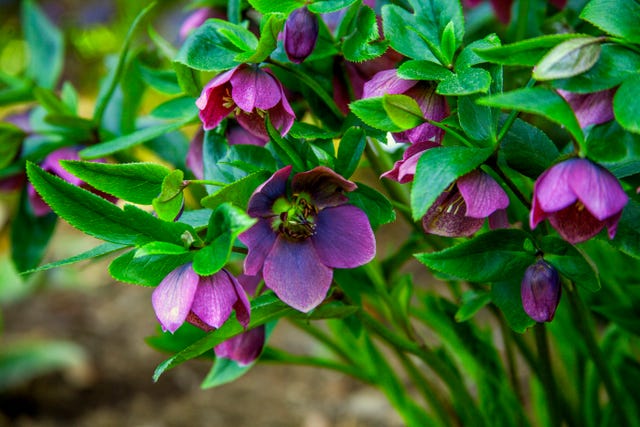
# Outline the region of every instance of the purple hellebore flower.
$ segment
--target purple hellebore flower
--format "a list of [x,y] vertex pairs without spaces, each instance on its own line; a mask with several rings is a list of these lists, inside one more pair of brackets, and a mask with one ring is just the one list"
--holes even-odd
[[[397,69],[391,69],[376,73],[371,80],[364,84],[363,98],[378,97],[387,94],[404,94],[414,99],[418,104],[425,118],[438,122],[447,117],[449,112],[445,97],[435,94],[435,86],[426,82],[403,79],[397,76]],[[428,123],[424,123],[412,129],[393,134],[396,141],[415,143],[421,141],[440,141],[444,135],[442,130]]]
[[267,140],[269,139],[264,120],[267,111],[272,124],[283,136],[287,134],[294,122],[295,115],[286,98],[282,85],[268,69],[264,69],[254,65],[242,64],[213,78],[204,88],[200,96],[195,102],[200,111],[199,115],[205,130],[213,129],[226,117],[233,111],[239,124],[252,134]]
[[613,99],[616,88],[585,94],[574,93],[558,89],[558,93],[569,103],[575,114],[581,128],[584,128],[590,125],[597,124],[601,124],[609,121],[614,118],[613,107]]
[[214,347],[214,350],[217,357],[230,359],[236,361],[239,365],[244,366],[248,365],[258,358],[262,351],[265,343],[265,326],[261,325],[248,331],[244,332],[229,339]]
[[318,16],[310,12],[306,5],[291,12],[285,23],[284,30],[284,46],[287,57],[292,62],[297,64],[301,63],[311,54],[315,47],[317,41],[319,29]]
[[508,226],[505,210],[509,204],[508,196],[498,183],[488,174],[479,170],[475,170],[459,178],[448,187],[436,200],[422,219],[423,228],[425,232],[442,236],[453,237],[470,236],[479,230],[484,223],[485,218],[489,217],[489,224],[491,228],[498,228]]
[[307,172],[296,174],[292,180],[290,197],[287,192],[287,182],[293,167],[285,166],[254,191],[249,201],[248,214],[259,221],[238,237],[249,248],[244,264],[245,274],[254,275],[262,272],[266,286],[273,290],[280,299],[297,310],[308,312],[322,302],[330,287],[333,276],[333,268],[353,268],[367,263],[374,257],[376,245],[374,236],[366,214],[359,208],[348,204],[348,199],[342,192],[354,191],[356,184],[345,179],[328,168],[321,166]]
[[201,276],[197,274],[190,263],[178,267],[168,274],[154,290],[152,296],[152,304],[157,317],[163,329],[173,333],[186,321],[207,331],[221,327],[229,317],[234,308],[238,320],[244,327],[248,326],[250,315],[250,304],[242,287],[235,277],[224,269],[210,276]]
[[615,236],[617,225],[628,199],[616,177],[604,168],[584,158],[573,158],[554,165],[539,176],[534,186],[532,209],[530,215],[530,226],[532,230],[542,221],[548,218],[551,224],[565,240],[573,244],[585,241],[596,235],[606,226],[611,239]]
[[534,264],[528,267],[525,272],[521,284],[521,297],[524,311],[536,322],[550,322],[553,318],[561,296],[561,288],[559,276],[555,268],[544,260],[541,259]]

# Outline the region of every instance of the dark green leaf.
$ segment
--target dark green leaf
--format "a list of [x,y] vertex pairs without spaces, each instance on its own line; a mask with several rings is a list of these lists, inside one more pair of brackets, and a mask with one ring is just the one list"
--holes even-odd
[[335,171],[342,176],[348,179],[356,170],[365,148],[366,144],[366,136],[364,130],[359,127],[350,127],[341,138],[337,154],[337,158],[335,164]]
[[517,118],[502,140],[501,145],[501,151],[509,167],[531,178],[536,178],[550,166],[554,160],[558,158],[559,153],[555,145],[543,131],[532,125]]
[[155,107],[150,113],[150,115],[159,119],[169,120],[190,119],[198,115],[198,109],[195,103],[196,98],[187,96],[180,97],[171,99]]
[[403,130],[411,129],[424,123],[425,121],[423,114],[416,100],[408,96],[400,94],[391,95],[389,94],[383,94],[383,107],[385,111],[394,124]]
[[269,0],[248,0],[249,4],[258,11],[263,14],[274,13],[279,12],[287,15],[294,10],[305,5],[305,0],[280,0],[276,2]]
[[451,75],[439,83],[436,89],[437,94],[448,96],[455,96],[468,95],[476,93],[487,93],[491,84],[491,76],[488,71],[480,68],[473,68],[465,68],[456,74]]
[[640,133],[640,116],[637,114],[640,109],[640,74],[637,74],[624,81],[617,90],[613,100],[613,108],[615,117],[622,127],[631,132],[638,134]]
[[599,274],[597,268],[585,253],[563,240],[552,236],[547,236],[539,241],[540,248],[544,253],[544,259],[552,265],[564,276],[571,280],[579,286],[592,292],[598,291],[601,288]]
[[212,388],[232,382],[244,375],[253,367],[254,363],[246,365],[241,365],[233,360],[225,358],[216,358],[211,369],[201,384],[201,388],[205,389]]
[[117,251],[126,247],[124,245],[106,242],[89,250],[77,255],[61,260],[49,263],[23,272],[23,274],[30,274],[36,272],[43,271],[78,262],[103,256]]
[[460,125],[467,135],[474,140],[486,142],[490,141],[492,142],[496,140],[496,130],[497,121],[495,116],[497,115],[496,111],[489,107],[478,105],[475,101],[480,98],[480,94],[466,96],[461,96],[458,100],[458,113]]
[[63,167],[68,171],[93,187],[118,198],[138,204],[151,205],[153,199],[161,193],[163,179],[171,172],[166,167],[152,163],[131,163],[115,164],[96,162],[74,161],[62,161]]
[[623,214],[619,222],[615,238],[610,242],[621,251],[636,258],[640,258],[640,230],[637,225],[640,224],[640,204],[634,200],[630,200],[627,204],[623,211]]
[[291,164],[296,171],[301,171],[306,170],[304,158],[290,139],[282,136],[280,134],[273,126],[268,119],[266,122],[267,129],[274,147],[283,164]]
[[181,254],[160,254],[144,256],[136,256],[137,251],[132,250],[114,259],[109,266],[109,272],[114,279],[122,282],[151,287],[156,286],[174,269],[191,261],[193,256],[191,253]]
[[541,36],[502,46],[487,48],[481,48],[475,49],[476,54],[482,58],[490,62],[506,65],[534,66],[539,62],[549,49],[564,41],[574,38],[587,36],[583,34],[565,33],[563,34],[557,34]]
[[271,14],[261,26],[260,37],[257,47],[253,50],[238,55],[235,59],[240,62],[248,62],[259,63],[265,60],[276,49],[278,36],[283,28],[285,21],[285,17],[281,14]]
[[442,37],[440,45],[440,49],[445,59],[447,60],[447,64],[452,64],[454,55],[459,45],[457,44],[453,21],[450,21],[445,27],[442,33]]
[[271,176],[271,173],[266,171],[257,171],[228,185],[206,197],[201,200],[201,205],[210,209],[214,209],[223,203],[228,202],[234,204],[242,209],[246,209],[248,201],[254,190]]
[[451,71],[439,64],[425,60],[410,60],[401,64],[397,72],[399,77],[405,79],[418,80],[441,81],[446,79],[452,75]]
[[589,133],[586,141],[588,157],[593,160],[604,166],[619,179],[640,173],[640,135],[625,131],[617,121],[611,121],[603,125],[595,126]]
[[184,199],[183,189],[185,188],[184,173],[180,170],[174,170],[164,177],[161,187],[161,191],[159,195],[152,200],[152,204],[156,213],[161,220],[172,221],[176,219],[183,207]]
[[178,83],[185,95],[192,97],[198,97],[201,92],[201,86],[199,82],[199,72],[175,60],[172,64],[177,76]]
[[358,100],[349,104],[349,107],[352,112],[366,124],[377,129],[393,132],[398,132],[402,131],[402,128],[398,127],[389,117],[384,107],[383,97],[375,97]]
[[524,231],[513,229],[502,229],[487,232],[455,246],[437,252],[417,254],[416,258],[428,267],[456,278],[479,283],[496,282],[512,279],[514,277],[522,277],[526,268],[535,262],[535,257],[530,253],[525,251],[523,245],[528,236]]
[[173,70],[163,70],[151,68],[142,64],[141,62],[137,61],[136,63],[138,71],[142,80],[148,85],[161,93],[165,93],[171,95],[181,94],[182,90],[178,82],[176,74]]
[[423,216],[441,193],[458,178],[465,174],[470,172],[487,160],[492,153],[492,149],[482,149],[454,146],[456,147],[437,147],[426,151],[419,159],[411,193],[411,201],[413,218],[417,221]]
[[572,39],[562,42],[553,48],[538,62],[533,71],[533,78],[540,81],[568,78],[582,73],[589,70],[598,60],[601,50],[600,43],[600,39],[593,37],[581,37]]
[[463,322],[470,319],[481,309],[491,302],[491,294],[485,291],[474,290],[470,290],[462,293],[461,304],[455,315],[455,320],[458,322]]
[[328,13],[336,11],[347,7],[352,5],[357,0],[316,0],[309,5],[309,10],[315,13]]
[[0,169],[6,168],[8,166],[12,163],[16,156],[26,135],[20,128],[10,123],[0,123]]
[[638,30],[638,18],[640,15],[640,5],[637,1],[621,0],[591,0],[585,7],[580,15],[581,18],[591,23],[609,34],[614,35],[635,43],[640,43],[640,34]]
[[64,39],[61,32],[46,16],[33,0],[25,0],[21,2],[22,8],[21,22],[27,44],[29,48],[29,63],[27,69],[27,75],[35,80],[38,85],[45,88],[54,88],[62,72],[64,59]]
[[376,190],[362,183],[357,183],[358,187],[355,191],[348,193],[350,202],[364,211],[367,215],[373,229],[375,229],[379,226],[385,224],[395,221],[396,215],[391,202],[382,194]]
[[469,67],[488,62],[479,56],[476,52],[477,49],[488,49],[502,46],[499,37],[495,34],[488,34],[485,38],[471,42],[463,49],[457,58],[455,64],[455,69],[458,71]]
[[521,278],[514,278],[510,281],[502,281],[493,284],[491,288],[491,300],[503,313],[508,324],[515,332],[522,333],[535,324],[535,321],[524,312],[521,299]]
[[[399,6],[393,5],[384,5],[382,9],[383,32],[391,47],[398,52],[412,59],[425,60],[439,64],[439,62],[426,44],[422,37],[412,28],[417,28],[417,17],[411,14]],[[439,42],[439,33],[435,42]]]
[[360,62],[372,59],[383,54],[387,48],[388,42],[380,39],[375,13],[370,7],[362,7],[359,10],[354,22],[354,27],[353,32],[343,39],[342,49],[345,59],[355,62]]

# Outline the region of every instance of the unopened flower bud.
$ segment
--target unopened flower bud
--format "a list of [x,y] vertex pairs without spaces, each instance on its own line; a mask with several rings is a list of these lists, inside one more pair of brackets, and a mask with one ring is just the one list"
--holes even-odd
[[289,60],[295,63],[301,63],[310,55],[315,47],[319,31],[318,20],[317,16],[309,11],[306,6],[295,10],[290,14],[285,24],[284,33],[284,45],[285,51]]
[[524,275],[521,286],[521,295],[524,311],[533,319],[538,322],[550,322],[553,318],[560,298],[561,288],[559,276],[555,268],[544,260],[540,260],[527,268]]

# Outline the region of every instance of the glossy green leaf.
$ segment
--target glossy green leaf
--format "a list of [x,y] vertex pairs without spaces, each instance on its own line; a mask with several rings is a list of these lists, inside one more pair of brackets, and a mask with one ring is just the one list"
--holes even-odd
[[258,186],[266,181],[272,174],[266,171],[257,171],[226,186],[204,198],[200,202],[202,206],[212,209],[216,208],[223,203],[227,202],[246,210],[249,199],[253,192]]
[[363,129],[359,127],[350,127],[342,137],[339,144],[335,166],[335,171],[342,176],[348,179],[354,173],[358,166],[366,145],[366,135]]
[[498,282],[522,276],[526,268],[535,262],[535,256],[524,250],[523,245],[528,236],[524,231],[513,229],[502,229],[487,232],[455,246],[437,252],[417,254],[416,258],[428,267],[437,271],[459,279],[481,283]]
[[118,164],[67,160],[60,163],[69,172],[95,188],[116,197],[136,204],[151,205],[153,199],[161,193],[163,179],[171,172],[167,167],[152,163],[124,163]]
[[437,147],[426,151],[420,158],[417,165],[411,195],[412,216],[417,222],[445,189],[458,178],[475,169],[485,161],[492,153],[492,149],[484,149],[455,146],[453,147]]
[[156,286],[174,269],[191,261],[193,256],[191,253],[181,254],[160,254],[141,256],[136,256],[137,251],[131,250],[114,259],[109,266],[109,274],[116,280],[121,282],[151,287]]
[[382,194],[376,190],[362,183],[357,183],[358,187],[355,191],[348,193],[350,203],[360,208],[366,213],[373,229],[375,229],[379,226],[385,224],[395,221],[396,215],[391,202]]
[[613,101],[613,109],[616,120],[620,123],[623,128],[633,133],[640,134],[640,117],[637,112],[640,111],[640,74],[636,74],[623,82],[616,92]]
[[478,103],[482,105],[511,109],[541,115],[549,120],[564,126],[575,139],[582,148],[584,145],[584,135],[575,115],[567,102],[559,95],[554,91],[539,87],[533,88],[525,88],[516,90],[479,99]]
[[615,237],[611,242],[616,247],[621,251],[636,258],[640,258],[640,230],[637,225],[640,223],[640,203],[634,200],[630,200],[627,204],[620,219]]
[[600,44],[600,39],[593,37],[582,37],[568,40],[560,43],[553,48],[538,62],[533,71],[533,78],[540,81],[559,79],[571,77],[582,73],[589,70],[598,61],[601,49]]
[[456,59],[455,66],[455,70],[458,71],[469,67],[487,62],[487,60],[479,56],[475,51],[479,49],[489,49],[499,47],[501,46],[501,42],[499,38],[496,34],[492,33],[481,39],[473,41],[464,47]]
[[420,125],[425,122],[424,116],[416,100],[408,96],[400,94],[396,94],[392,95],[388,94],[384,94],[382,98],[383,103],[383,107],[385,111],[394,124],[403,130],[411,129]]
[[460,125],[467,135],[473,140],[486,142],[491,141],[495,141],[497,129],[496,128],[497,123],[496,116],[498,115],[494,108],[478,105],[475,101],[483,95],[477,94],[458,97],[458,112]]
[[186,95],[194,98],[199,96],[201,92],[201,85],[199,81],[199,74],[198,70],[193,69],[175,60],[172,65],[176,73],[177,80],[180,87],[185,94]]
[[361,7],[353,23],[354,27],[352,32],[343,40],[342,49],[345,59],[355,62],[361,62],[375,58],[383,54],[386,50],[388,45],[387,41],[380,39],[375,12],[370,7]]
[[627,40],[634,43],[640,43],[640,34],[638,30],[638,18],[640,15],[640,5],[637,1],[621,0],[591,0],[584,8],[579,16],[607,33]]
[[544,253],[544,259],[556,268],[562,275],[571,280],[579,286],[591,292],[596,292],[601,288],[599,274],[597,268],[593,262],[586,254],[562,239],[551,236],[546,236],[539,241],[540,248]]
[[267,120],[267,129],[276,152],[284,164],[292,164],[295,171],[301,171],[306,170],[305,161],[304,157],[299,150],[301,147],[295,145],[289,138],[281,136],[279,132],[273,126],[270,121]]
[[383,97],[374,97],[372,98],[367,98],[356,101],[349,104],[349,107],[352,112],[366,124],[377,129],[393,132],[399,132],[404,130],[395,124],[388,115],[384,107]]
[[287,15],[294,10],[305,5],[305,0],[282,0],[275,2],[271,0],[248,0],[249,4],[258,11],[263,14],[274,13],[282,13]]
[[564,41],[587,36],[583,34],[565,33],[559,34],[547,35],[528,39],[507,45],[487,48],[478,48],[474,50],[476,54],[487,61],[504,65],[509,65],[532,66],[536,65],[551,48]]
[[178,82],[176,74],[173,70],[165,70],[152,68],[143,64],[142,62],[136,60],[136,66],[142,80],[150,87],[162,93],[173,95],[181,94],[182,90]]
[[34,0],[23,0],[21,4],[21,22],[27,44],[29,48],[29,62],[27,68],[27,75],[36,81],[39,86],[46,88],[54,88],[62,72],[64,60],[64,40],[62,32],[51,22]]
[[491,288],[491,300],[502,312],[510,328],[516,332],[523,333],[529,328],[533,326],[536,322],[525,313],[522,305],[521,296],[521,276],[514,277],[507,281],[502,281],[494,283]]
[[520,119],[516,119],[509,130],[505,135],[501,142],[501,152],[508,166],[517,171],[529,177],[534,179],[551,166],[554,161],[559,157],[559,152],[555,145],[547,135],[540,129]]
[[29,274],[41,271],[45,271],[50,269],[59,267],[86,260],[100,257],[117,251],[127,247],[124,245],[106,242],[80,254],[57,261],[53,262],[22,272],[22,274]]
[[403,62],[398,69],[398,77],[405,79],[418,80],[441,81],[446,79],[452,75],[451,71],[439,64],[425,60],[408,60],[410,61]]
[[309,4],[309,10],[315,13],[330,13],[350,6],[358,0],[317,0]]
[[278,37],[284,26],[285,22],[285,16],[281,14],[271,14],[261,26],[260,34],[260,38],[255,49],[238,55],[235,59],[239,62],[246,62],[259,63],[265,60],[276,49]]
[[[423,39],[414,28],[418,25],[416,22],[417,18],[404,9],[399,6],[393,5],[384,5],[382,9],[383,32],[389,41],[392,48],[410,59],[425,60],[440,64]],[[439,41],[439,33],[436,40]]]
[[458,47],[453,21],[450,21],[445,27],[442,33],[442,36],[440,44],[440,49],[442,53],[448,64],[452,64],[454,55]]
[[192,119],[198,115],[199,111],[195,103],[196,98],[188,96],[183,96],[171,99],[155,107],[150,113],[151,116],[164,120],[169,120]]
[[180,170],[174,170],[164,177],[161,187],[161,192],[152,200],[152,204],[156,213],[161,220],[172,221],[176,219],[183,207],[184,199],[183,189],[185,188],[184,173]]
[[476,93],[484,93],[488,92],[491,82],[491,76],[488,71],[480,68],[463,68],[460,72],[451,75],[439,83],[436,89],[437,94],[448,96],[455,96],[468,95]]
[[604,166],[613,174],[618,178],[625,178],[640,173],[640,135],[626,131],[617,121],[613,120],[608,123],[594,127],[589,133],[586,141],[587,147],[587,152],[590,159],[595,161]]
[[183,246],[165,242],[151,242],[142,246],[135,251],[134,257],[137,258],[150,256],[155,255],[175,255],[186,254],[189,250]]
[[183,245],[183,233],[189,233],[195,237],[195,233],[188,225],[163,221],[131,205],[125,205],[124,210],[94,194],[70,184],[54,175],[47,173],[32,163],[27,163],[27,172],[29,179],[36,189],[57,214],[76,228],[86,233],[102,240],[125,245],[141,245],[153,241],[161,241]]

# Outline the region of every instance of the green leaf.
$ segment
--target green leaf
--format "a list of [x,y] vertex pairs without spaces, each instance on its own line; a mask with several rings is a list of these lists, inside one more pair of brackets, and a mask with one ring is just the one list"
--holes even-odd
[[49,113],[55,114],[59,114],[72,115],[73,113],[72,109],[67,106],[53,91],[45,88],[39,87],[33,88],[33,93],[36,99],[45,110]]
[[242,209],[246,209],[249,199],[253,192],[258,186],[266,181],[272,174],[266,171],[257,171],[228,185],[204,198],[200,202],[202,206],[210,209],[214,209],[226,202],[232,203]]
[[621,251],[636,258],[640,258],[640,230],[637,225],[640,224],[640,203],[634,200],[629,200],[624,210],[619,222],[615,238],[611,241],[612,245],[616,247]]
[[481,309],[491,302],[491,294],[485,291],[475,290],[464,291],[461,300],[461,304],[455,315],[456,322],[463,322],[470,319]]
[[519,277],[512,280],[494,283],[491,288],[491,300],[503,313],[510,328],[519,333],[523,333],[529,328],[533,326],[536,322],[525,313],[522,305],[521,296],[521,278]]
[[375,229],[379,226],[385,224],[395,221],[396,215],[391,202],[382,194],[376,190],[362,183],[357,182],[358,188],[352,192],[348,193],[350,203],[362,209],[366,214],[373,229]]
[[[236,57],[246,51],[255,51],[258,45],[258,41],[252,33],[242,26],[218,19],[209,19],[202,25],[191,32],[179,51],[176,61],[196,70],[207,71],[222,71],[230,69],[240,64]],[[239,44],[245,46],[246,50],[239,48]]]
[[65,259],[53,262],[22,272],[22,274],[29,274],[41,271],[45,271],[51,269],[89,259],[100,257],[117,251],[126,247],[125,245],[106,242],[82,253]]
[[544,253],[544,259],[552,265],[564,276],[571,280],[579,286],[591,292],[595,292],[599,290],[601,286],[598,271],[594,263],[590,260],[586,254],[562,239],[551,236],[546,236],[539,242],[540,248]]
[[601,39],[593,37],[583,37],[572,39],[562,42],[549,51],[537,64],[534,68],[532,77],[539,81],[559,79],[571,77],[582,73],[589,70],[598,61],[601,49],[600,45]]
[[48,18],[33,0],[26,0],[21,3],[21,22],[27,44],[29,48],[29,63],[27,67],[27,76],[35,80],[38,85],[45,88],[54,88],[62,72],[64,60],[64,41],[63,34]]
[[143,64],[139,61],[135,61],[136,68],[139,73],[140,77],[147,85],[160,92],[171,95],[181,94],[182,90],[178,82],[176,74],[173,70],[162,70],[149,67]]
[[346,60],[356,62],[361,62],[375,58],[383,54],[387,50],[388,42],[380,39],[375,12],[370,8],[365,6],[360,8],[353,24],[353,31],[348,36],[344,38],[342,45],[342,51]]
[[294,10],[303,6],[304,6],[305,2],[304,0],[280,0],[275,2],[271,0],[248,0],[249,4],[259,12],[264,15],[271,13],[275,13],[279,12],[287,15]]
[[426,44],[422,37],[415,31],[417,18],[399,6],[393,5],[386,5],[382,7],[383,34],[389,41],[392,48],[403,55],[412,59],[423,60],[430,61],[439,64],[439,62]]
[[358,0],[317,0],[309,4],[309,10],[315,13],[330,13],[350,6]]
[[469,95],[476,93],[487,93],[491,84],[491,76],[488,71],[480,68],[470,68],[463,68],[460,72],[451,75],[439,83],[435,91],[440,95],[451,96]]
[[335,171],[340,175],[348,179],[354,173],[358,166],[366,145],[366,134],[362,128],[353,126],[349,128],[342,137],[339,144],[335,166]]
[[487,160],[492,153],[492,149],[484,149],[453,146],[455,147],[437,147],[426,151],[420,158],[417,165],[411,195],[412,212],[414,220],[419,220],[445,189],[458,178],[470,172]]
[[166,221],[172,221],[176,219],[183,207],[184,199],[183,189],[185,188],[184,173],[180,170],[174,170],[164,177],[161,187],[161,191],[159,195],[152,200],[152,204],[159,218]]
[[456,40],[454,25],[453,21],[450,21],[445,27],[442,33],[442,38],[440,44],[440,49],[445,59],[447,60],[447,64],[452,64],[454,55],[458,47]]
[[557,159],[560,154],[555,145],[543,131],[523,120],[517,119],[505,135],[501,142],[501,152],[508,166],[517,171],[531,178],[535,179],[550,166]]
[[477,94],[467,96],[462,96],[458,98],[458,117],[462,128],[468,136],[474,140],[486,142],[490,141],[492,142],[496,140],[497,122],[496,117],[498,114],[494,109],[484,106],[479,105],[475,102],[483,95]]
[[541,36],[502,46],[475,49],[476,54],[487,61],[504,65],[534,66],[542,59],[549,49],[564,41],[576,38],[588,36],[583,34],[563,33],[565,34],[557,34]]
[[26,168],[29,179],[36,189],[57,214],[76,228],[86,233],[102,240],[125,245],[141,245],[153,241],[161,241],[183,245],[183,234],[188,232],[195,237],[195,231],[185,224],[165,222],[131,205],[126,205],[124,210],[88,191],[77,187],[55,176],[44,171],[29,161]]
[[6,123],[0,123],[0,169],[6,168],[8,166],[12,163],[18,153],[26,134],[21,129],[14,125],[8,122]]
[[279,131],[274,128],[270,120],[266,120],[266,127],[274,147],[278,155],[283,163],[292,165],[296,171],[301,171],[306,170],[304,158],[301,155],[297,148],[289,138],[281,136]]
[[640,173],[640,135],[629,132],[626,132],[617,121],[613,120],[605,124],[594,127],[589,133],[586,141],[588,157],[593,160],[604,166],[619,179]]
[[446,79],[452,75],[452,72],[448,69],[439,64],[425,60],[408,60],[410,61],[403,62],[398,69],[397,73],[399,78],[414,80],[418,80],[441,81]]
[[535,262],[535,256],[525,251],[523,245],[528,236],[524,231],[513,229],[501,229],[487,232],[455,246],[437,252],[417,254],[416,258],[428,267],[440,272],[459,279],[480,283],[497,282],[511,279],[515,277],[521,278],[526,268]]
[[176,245],[171,243],[161,242],[151,242],[144,245],[135,251],[134,258],[144,257],[154,255],[178,255],[187,253],[189,251],[184,246]]
[[502,46],[499,38],[496,34],[492,33],[482,39],[474,41],[465,46],[457,58],[455,64],[455,70],[458,71],[469,67],[487,62],[488,61],[481,57],[475,51],[479,49],[489,49]]
[[408,96],[400,94],[396,94],[392,95],[388,94],[383,94],[383,107],[385,111],[394,124],[403,130],[411,129],[424,123],[425,121],[423,114],[417,102],[412,98]]
[[584,147],[584,135],[573,111],[567,102],[559,95],[554,91],[538,87],[533,88],[526,88],[482,98],[477,101],[481,105],[511,109],[541,115],[549,120],[564,126],[578,143],[582,147]]
[[186,95],[195,98],[199,96],[201,92],[201,86],[199,82],[199,72],[175,60],[172,64],[175,71],[179,86]]
[[188,96],[183,96],[171,99],[155,107],[150,113],[150,115],[159,119],[168,120],[190,119],[198,115],[198,109],[195,103],[196,98]]
[[637,134],[640,133],[640,116],[637,114],[640,109],[640,74],[636,74],[623,82],[616,92],[613,101],[613,108],[615,117],[622,127],[629,131]]
[[358,100],[349,104],[349,107],[352,112],[366,124],[377,129],[392,132],[399,132],[403,130],[392,121],[384,108],[383,97],[372,97]]
[[159,254],[144,256],[136,256],[137,251],[132,250],[123,254],[111,262],[109,266],[109,274],[116,280],[122,282],[151,287],[156,286],[173,270],[191,261],[193,254],[189,253],[183,254]]
[[[153,376],[154,381],[157,381],[162,374],[169,369],[175,367],[188,360],[195,358],[214,347],[216,345],[244,331],[242,325],[232,316],[223,326],[190,345],[170,358],[161,363],[156,369]],[[271,293],[267,293],[254,299],[251,304],[251,319],[248,329],[251,329],[295,312],[293,309],[287,306]]]
[[261,26],[260,37],[257,47],[253,50],[238,55],[235,59],[240,62],[244,62],[259,63],[265,60],[276,49],[278,36],[285,24],[285,16],[281,14],[271,14]]
[[96,162],[66,160],[61,162],[64,169],[95,188],[116,197],[136,204],[151,205],[152,201],[161,192],[163,179],[171,172],[167,167],[152,163],[130,163],[116,164]]
[[640,15],[640,5],[637,1],[619,0],[591,0],[584,8],[580,14],[580,18],[584,19],[609,34],[620,37],[634,43],[640,43],[640,34],[638,31],[638,18]]
[[79,152],[80,156],[85,159],[94,159],[106,156],[135,146],[163,135],[177,130],[184,126],[193,120],[193,116],[188,118],[169,123],[152,126],[138,130],[132,133],[91,146],[84,149]]

